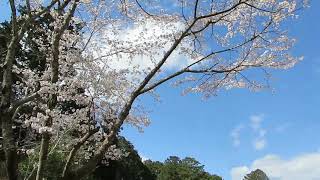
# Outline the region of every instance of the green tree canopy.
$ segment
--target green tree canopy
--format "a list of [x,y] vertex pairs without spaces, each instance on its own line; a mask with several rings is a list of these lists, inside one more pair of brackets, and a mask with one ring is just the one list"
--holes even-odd
[[171,156],[167,159],[166,159],[164,163],[157,161],[154,162],[150,160],[146,161],[145,162],[145,163],[157,178],[159,180],[173,180],[171,179],[178,180],[222,180],[222,178],[216,175],[212,175],[204,170],[204,165],[203,165],[195,159],[190,157],[185,157],[187,158],[181,159],[176,156]]
[[269,180],[269,179],[265,173],[261,170],[259,169],[255,169],[257,170],[253,171],[249,174],[244,177],[244,180]]
[[132,144],[122,136],[119,136],[116,141],[116,143],[117,147],[121,149],[123,152],[127,154],[127,156],[125,156],[118,160],[105,160],[108,162],[100,165],[95,171],[93,177],[94,180],[150,180],[155,180],[156,178],[149,169],[142,161],[140,157]]

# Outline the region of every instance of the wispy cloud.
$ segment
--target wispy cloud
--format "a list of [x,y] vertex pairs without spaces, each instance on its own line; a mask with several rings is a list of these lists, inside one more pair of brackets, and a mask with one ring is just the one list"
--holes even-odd
[[261,150],[265,148],[267,143],[265,139],[256,139],[255,141],[254,139],[253,145],[255,150]]
[[264,115],[262,114],[258,114],[260,115],[254,115],[250,116],[250,125],[252,129],[256,131],[260,129],[261,128],[261,124],[264,119]]
[[267,130],[264,128],[263,128],[262,124],[265,118],[266,117],[262,114],[257,114],[259,115],[253,115],[249,117],[249,122],[248,122],[244,125],[242,124],[237,126],[231,131],[230,135],[232,139],[233,146],[235,147],[239,147],[241,143],[241,134],[244,132],[252,133],[253,134],[252,141],[253,148],[256,150],[261,150],[265,148],[267,144],[266,133],[267,135]]
[[250,117],[250,125],[254,133],[255,137],[253,141],[253,146],[255,150],[261,150],[265,148],[267,144],[266,136],[267,130],[262,127],[262,125],[261,125],[264,120],[264,115],[262,114],[258,115],[254,115]]
[[240,136],[241,130],[245,127],[242,125],[240,125],[236,127],[231,131],[230,136],[232,137],[233,145],[233,146],[237,147],[239,146],[241,142],[240,140]]
[[302,180],[300,179],[309,180],[318,180],[320,176],[320,152],[315,152],[317,153],[312,153],[300,155],[287,160],[284,159],[279,156],[275,155],[267,155],[259,159],[253,161],[250,165],[246,166],[240,166],[232,168],[230,172],[232,180],[239,180],[243,179],[243,176],[256,169],[260,169],[264,171],[268,176],[272,180]]
[[287,122],[288,123],[284,123],[280,124],[276,127],[275,128],[275,132],[280,133],[282,133],[286,131],[291,125],[291,124]]

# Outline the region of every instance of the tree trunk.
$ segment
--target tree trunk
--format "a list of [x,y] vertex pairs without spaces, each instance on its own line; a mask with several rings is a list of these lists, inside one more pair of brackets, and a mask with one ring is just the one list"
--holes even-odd
[[2,127],[3,143],[6,160],[6,172],[9,180],[17,180],[18,178],[18,161],[16,145],[14,139],[13,134],[12,123],[10,114],[6,113],[8,114],[2,114],[2,118],[1,116],[2,122]]
[[41,142],[41,146],[40,153],[39,162],[37,171],[36,180],[41,180],[43,176],[43,171],[47,157],[49,148],[50,135],[48,133],[44,133],[42,136]]
[[[51,47],[52,53],[52,59],[50,63],[51,71],[51,83],[55,83],[58,82],[59,78],[59,58],[60,50],[59,52],[60,42],[61,38],[65,31],[68,27],[71,20],[77,7],[79,0],[73,0],[73,2],[68,12],[65,14],[65,18],[63,22],[61,27],[57,27],[54,29],[52,43]],[[38,166],[37,176],[36,180],[42,180],[43,168],[47,158],[50,139],[50,134],[46,131],[42,136],[40,155]],[[54,109],[57,103],[57,94],[51,94],[51,97],[49,97],[48,107],[50,110]],[[72,1],[65,1],[65,4],[66,3],[64,7],[59,7],[58,12],[62,14],[62,10]],[[52,123],[52,121],[51,117],[45,122],[45,126],[50,127],[51,127]]]

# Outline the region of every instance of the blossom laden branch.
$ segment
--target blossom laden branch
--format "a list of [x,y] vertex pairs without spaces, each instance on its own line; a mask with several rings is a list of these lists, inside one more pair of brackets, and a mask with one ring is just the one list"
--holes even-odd
[[8,110],[12,112],[14,111],[19,107],[38,98],[39,96],[40,98],[39,92],[36,92],[19,100],[15,102],[13,102],[11,108]]

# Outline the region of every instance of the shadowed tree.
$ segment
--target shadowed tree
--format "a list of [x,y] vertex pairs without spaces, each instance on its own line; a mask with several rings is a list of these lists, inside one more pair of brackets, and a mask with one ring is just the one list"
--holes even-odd
[[255,169],[257,170],[253,171],[249,174],[245,176],[243,180],[269,180],[269,179],[265,173],[261,170],[259,169]]
[[134,148],[132,144],[123,137],[119,136],[115,143],[119,149],[120,148],[126,154],[125,156],[117,160],[111,160],[106,159],[104,164],[100,163],[99,167],[97,168],[93,174],[93,178],[96,180],[104,180],[108,179],[113,180],[156,180],[154,176],[147,166],[143,163],[138,153]]

